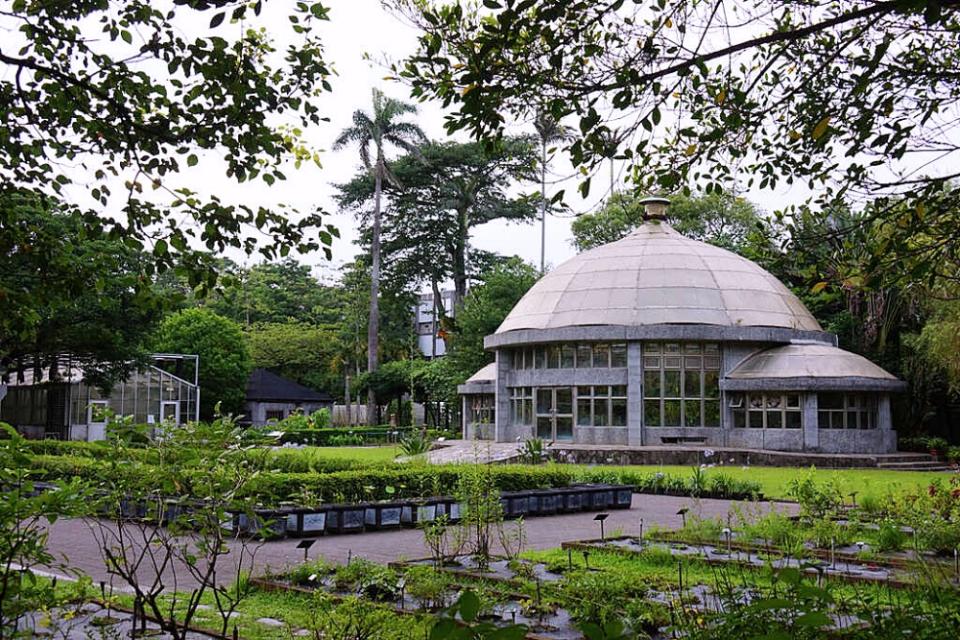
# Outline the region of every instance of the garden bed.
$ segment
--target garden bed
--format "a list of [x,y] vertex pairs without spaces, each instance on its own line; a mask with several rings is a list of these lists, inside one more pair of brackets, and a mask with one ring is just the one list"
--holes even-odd
[[[792,556],[781,549],[740,543],[712,544],[684,539],[680,536],[651,536],[641,541],[637,536],[623,536],[615,538],[582,540],[563,543],[561,548],[583,552],[599,550],[630,555],[641,555],[651,550],[665,551],[678,558],[694,558],[712,565],[733,565],[749,568],[770,567],[775,570],[790,568],[797,569],[809,575],[848,582],[878,583],[889,586],[904,588],[917,585],[917,572],[906,571],[907,565],[890,562],[863,560],[851,554],[837,554],[832,557],[814,559]],[[927,571],[922,574],[924,579],[935,577],[943,579],[945,584],[960,584],[956,575],[947,564],[938,563],[939,577]]]

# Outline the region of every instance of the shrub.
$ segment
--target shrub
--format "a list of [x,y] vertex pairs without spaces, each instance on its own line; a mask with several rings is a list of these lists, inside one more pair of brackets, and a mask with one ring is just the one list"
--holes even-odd
[[520,457],[520,461],[526,464],[537,465],[542,463],[546,460],[547,456],[544,442],[542,438],[532,438],[524,441],[523,445],[519,448]]
[[792,480],[788,489],[787,495],[799,503],[801,515],[808,519],[819,519],[830,516],[839,510],[842,505],[842,494],[836,479],[832,479],[823,483],[816,483],[812,473],[808,473],[803,478]]
[[348,446],[362,446],[364,443],[364,437],[359,434],[338,434],[329,438],[328,444],[335,447]]
[[946,457],[948,461],[954,464],[960,464],[960,446],[952,446],[947,449]]
[[451,584],[451,580],[448,574],[436,570],[428,566],[414,566],[407,569],[404,575],[404,589],[418,604],[422,610],[431,611],[446,607]]
[[602,625],[618,617],[632,601],[643,598],[647,590],[645,586],[639,584],[630,576],[607,572],[577,571],[565,576],[560,583],[561,598],[570,605],[570,612],[577,621],[583,623],[587,622]]
[[289,579],[295,584],[303,586],[317,586],[324,577],[333,573],[334,568],[321,557],[316,560],[299,565],[288,574]]
[[898,523],[888,519],[880,523],[876,538],[876,550],[880,552],[894,552],[901,551],[907,543],[907,536],[901,529]]
[[431,443],[430,439],[419,433],[412,433],[400,441],[400,448],[404,455],[409,456],[413,456],[427,453],[430,449]]

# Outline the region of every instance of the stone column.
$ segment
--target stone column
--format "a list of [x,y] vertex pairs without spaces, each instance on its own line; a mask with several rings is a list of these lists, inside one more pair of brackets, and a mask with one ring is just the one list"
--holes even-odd
[[627,412],[628,446],[640,446],[644,445],[643,430],[643,393],[642,384],[643,376],[642,353],[642,342],[634,341],[627,344],[627,362],[628,380],[627,389],[628,405]]
[[462,437],[465,441],[471,439],[471,436],[468,430],[468,404],[466,395],[461,395],[462,411],[461,417],[462,429]]
[[802,412],[803,448],[807,451],[814,451],[819,449],[819,432],[817,394],[814,391],[801,394]]
[[877,405],[877,428],[882,431],[890,431],[893,429],[891,407],[889,394],[885,393],[878,394]]
[[510,396],[507,384],[507,379],[512,368],[511,353],[506,349],[496,349],[496,356],[497,370],[495,384],[495,421],[493,439],[497,442],[505,442],[510,440],[511,429],[509,428],[510,414]]

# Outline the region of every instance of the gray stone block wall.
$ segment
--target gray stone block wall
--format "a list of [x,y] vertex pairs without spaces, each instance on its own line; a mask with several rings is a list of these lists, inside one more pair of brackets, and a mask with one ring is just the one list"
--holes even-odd
[[[502,442],[524,440],[535,436],[535,425],[510,425],[509,387],[611,385],[626,385],[628,393],[628,427],[574,427],[574,442],[580,444],[646,446],[663,446],[663,438],[702,438],[703,446],[778,450],[794,452],[883,453],[896,451],[896,434],[892,429],[889,396],[882,393],[878,399],[878,429],[849,431],[819,430],[817,422],[817,397],[815,392],[801,393],[804,427],[798,430],[734,428],[728,399],[731,392],[721,391],[721,428],[681,428],[647,427],[643,425],[642,396],[642,341],[628,342],[627,368],[516,370],[512,368],[512,348],[497,349],[498,368],[495,440]],[[725,375],[753,353],[782,343],[783,331],[772,331],[766,336],[753,327],[749,340],[722,342],[721,376]],[[570,341],[598,339],[585,327],[567,336]],[[758,336],[771,338],[770,342],[758,341]]]

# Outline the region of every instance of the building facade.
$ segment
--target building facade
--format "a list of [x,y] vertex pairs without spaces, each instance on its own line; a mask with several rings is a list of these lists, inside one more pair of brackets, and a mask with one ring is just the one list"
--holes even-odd
[[198,360],[196,355],[154,354],[149,364],[132,373],[106,390],[89,383],[80,367],[72,365],[69,356],[62,357],[62,368],[51,375],[50,368],[29,368],[19,374],[12,373],[6,386],[6,393],[0,402],[0,420],[11,424],[28,437],[93,441],[105,439],[107,425],[111,416],[124,417],[130,416],[135,424],[184,423],[198,419],[200,390],[197,379]]
[[[456,312],[454,303],[455,299],[455,292],[450,290],[441,292],[440,304],[435,304],[434,293],[428,293],[420,294],[413,309],[413,318],[419,351],[423,356],[431,359],[445,355],[446,351],[446,345],[442,335],[440,323],[441,316],[445,315],[452,318]],[[444,309],[445,313],[441,314],[440,309]]]
[[680,235],[666,221],[666,200],[649,198],[644,224],[624,239],[581,253],[539,280],[519,302],[494,334],[485,338],[485,347],[495,353],[495,362],[459,387],[464,401],[464,437],[510,441],[536,437],[555,442],[632,446],[695,445],[792,451],[878,453],[895,451],[896,438],[891,421],[890,394],[902,390],[905,384],[867,359],[838,348],[836,336],[825,332],[801,302],[775,277],[742,256]]
[[244,421],[253,426],[260,426],[279,421],[295,413],[308,415],[325,408],[333,412],[334,399],[329,394],[315,390],[283,377],[263,368],[255,368],[251,373],[246,389]]

